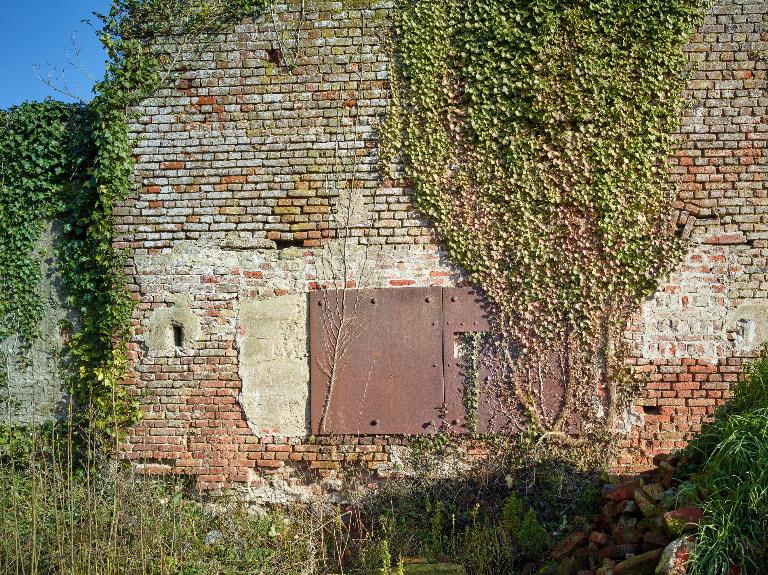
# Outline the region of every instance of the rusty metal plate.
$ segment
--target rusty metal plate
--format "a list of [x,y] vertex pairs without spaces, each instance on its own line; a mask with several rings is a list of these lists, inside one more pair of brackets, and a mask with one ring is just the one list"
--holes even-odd
[[[457,343],[462,334],[472,332],[487,332],[489,328],[489,317],[490,309],[482,293],[477,288],[444,288],[443,293],[443,329],[442,338],[444,365],[446,420],[452,431],[458,433],[468,433],[472,431],[467,425],[465,403],[466,385],[462,359]],[[478,408],[478,431],[486,431],[484,423],[489,417],[485,413],[488,409],[488,395],[483,388],[483,384],[487,379],[487,370],[481,369],[476,383],[480,386],[480,400]]]
[[[525,424],[526,418],[522,403],[509,381],[497,381],[491,376],[495,359],[491,356],[481,357],[477,378],[478,400],[476,416],[476,429],[471,429],[467,421],[466,402],[467,385],[464,360],[457,343],[462,334],[470,332],[486,332],[490,330],[489,319],[492,309],[480,290],[473,288],[446,288],[443,292],[443,335],[444,373],[446,400],[446,420],[454,433],[512,433],[520,430]],[[546,426],[552,425],[563,405],[568,371],[564,366],[562,350],[554,350],[538,359],[536,367],[523,371],[520,365],[512,366],[512,371],[517,370],[516,379],[524,387],[523,392],[530,393],[541,408],[540,414]],[[580,431],[580,418],[575,414],[571,414],[564,426],[567,433],[577,435]],[[510,356],[516,356],[513,349]]]
[[504,381],[496,381],[485,372],[480,383],[481,400],[478,409],[478,431],[485,433],[509,433],[523,430],[530,419],[524,406],[524,398],[529,398],[532,402],[536,416],[544,429],[558,429],[572,435],[579,435],[581,422],[578,413],[565,408],[566,395],[571,375],[568,366],[563,360],[567,355],[563,349],[554,349],[528,360],[524,365],[521,359],[509,369],[510,376]]
[[440,428],[444,393],[443,381],[442,308],[441,287],[364,290],[328,290],[311,292],[309,302],[311,375],[310,412],[312,433],[317,434],[401,434],[434,433]]

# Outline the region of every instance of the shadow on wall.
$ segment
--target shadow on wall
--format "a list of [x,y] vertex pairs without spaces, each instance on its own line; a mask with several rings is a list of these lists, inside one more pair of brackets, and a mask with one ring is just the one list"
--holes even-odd
[[516,573],[546,564],[555,541],[571,529],[584,527],[587,519],[599,510],[600,496],[596,474],[577,471],[569,462],[553,460],[491,476],[434,481],[415,479],[389,483],[366,495],[342,517],[353,524],[359,519],[357,536],[368,544],[352,562],[351,568],[380,568],[381,543],[386,540],[393,567],[399,557],[421,557],[431,561],[448,561],[463,564],[470,575]]

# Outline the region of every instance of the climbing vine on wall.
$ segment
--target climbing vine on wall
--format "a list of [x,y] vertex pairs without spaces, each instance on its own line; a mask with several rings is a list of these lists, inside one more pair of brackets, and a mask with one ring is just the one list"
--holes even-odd
[[480,398],[480,358],[484,341],[487,336],[481,332],[465,332],[460,339],[463,379],[463,390],[466,427],[475,433],[478,428],[478,419],[477,414]]
[[[588,375],[611,330],[620,329],[632,309],[676,259],[680,247],[665,220],[673,193],[664,168],[681,111],[686,59],[681,48],[703,8],[701,0],[588,1],[398,0],[395,12],[394,54],[398,64],[392,89],[397,109],[385,131],[389,151],[402,156],[420,209],[431,217],[454,260],[464,266],[498,306],[500,331],[515,343],[516,366],[535,361],[542,350],[557,348],[561,365],[580,365]],[[127,123],[131,106],[167,84],[184,49],[263,9],[266,0],[191,2],[183,0],[114,0],[110,13],[102,16],[101,38],[108,56],[107,73],[90,105],[77,107],[77,135],[65,151],[60,129],[70,113],[52,103],[37,108],[52,118],[34,129],[41,145],[24,148],[29,155],[17,170],[3,155],[2,184],[8,229],[0,240],[3,261],[11,260],[17,247],[24,256],[6,267],[0,309],[10,328],[33,339],[40,308],[33,291],[39,272],[33,253],[34,238],[50,213],[65,221],[61,267],[70,300],[80,317],[69,346],[73,363],[72,396],[100,431],[110,437],[136,414],[119,381],[124,377],[131,307],[121,270],[122,253],[114,245],[113,207],[130,192],[132,169]],[[15,153],[13,141],[34,121],[19,110],[0,118],[9,127],[0,139],[0,154]],[[11,208],[18,192],[41,209],[18,216]],[[532,397],[530,381],[523,382],[514,395],[524,403]],[[565,421],[528,405],[527,410],[542,421]],[[577,395],[573,385],[565,394],[566,402]]]
[[[518,377],[514,395],[537,422],[563,425],[566,418],[533,409],[534,383],[528,375],[532,366],[541,380],[541,362],[567,365],[559,376],[564,382],[563,406],[572,408],[579,395],[570,375],[582,370],[585,380],[600,380],[599,356],[644,296],[651,292],[682,251],[668,217],[674,193],[665,169],[682,109],[687,60],[682,48],[704,8],[701,0],[578,0],[574,2],[557,0],[399,0],[395,13],[393,111],[384,127],[384,159],[401,156],[414,189],[417,206],[431,218],[453,259],[465,267],[498,307],[497,329],[514,345],[506,375]],[[548,353],[554,349],[560,354],[554,361]]]
[[264,0],[190,2],[183,0],[114,0],[109,13],[98,16],[102,24],[99,36],[108,57],[105,78],[95,86],[95,96],[91,103],[73,106],[52,102],[29,104],[0,113],[3,129],[0,138],[0,180],[2,187],[0,246],[0,316],[4,321],[0,338],[16,332],[28,343],[33,342],[42,312],[38,289],[40,264],[34,246],[47,220],[55,219],[63,222],[63,238],[59,246],[59,266],[70,307],[79,315],[69,342],[69,391],[73,406],[71,414],[76,427],[101,440],[113,439],[138,416],[137,404],[120,383],[127,374],[127,343],[133,306],[127,288],[122,265],[126,254],[115,246],[113,208],[129,194],[132,187],[132,162],[128,123],[131,107],[168,84],[182,51],[203,46],[203,40],[263,9]]
[[[26,104],[0,113],[0,192],[2,199],[0,206],[0,342],[12,335],[18,335],[22,349],[38,336],[38,326],[44,312],[44,304],[37,293],[42,276],[36,245],[47,222],[59,209],[63,185],[71,168],[67,146],[70,119],[77,111],[77,107],[50,101],[39,104]],[[5,380],[7,370],[1,369],[0,379]]]
[[183,0],[113,0],[109,14],[100,16],[103,25],[99,36],[108,57],[105,78],[95,86],[96,96],[91,104],[93,159],[85,192],[85,203],[94,207],[86,219],[79,216],[69,219],[70,229],[78,230],[84,242],[69,244],[71,249],[65,260],[74,300],[81,302],[82,329],[72,337],[72,357],[75,361],[76,399],[79,404],[89,403],[96,416],[91,421],[91,431],[104,432],[109,438],[136,418],[137,412],[120,383],[125,376],[127,367],[126,344],[129,335],[132,304],[126,290],[122,264],[123,255],[114,245],[113,207],[127,196],[133,186],[131,148],[128,132],[128,117],[131,106],[166,86],[183,51],[201,48],[204,40],[248,16],[256,15],[264,5],[262,0],[190,2]]

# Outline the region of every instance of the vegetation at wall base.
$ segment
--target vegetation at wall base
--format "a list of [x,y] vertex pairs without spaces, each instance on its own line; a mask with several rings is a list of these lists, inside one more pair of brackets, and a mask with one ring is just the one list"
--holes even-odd
[[768,567],[768,450],[768,357],[764,352],[763,357],[751,364],[734,387],[732,399],[716,412],[713,422],[705,426],[684,451],[689,463],[689,482],[681,488],[681,497],[702,507],[704,511],[704,519],[699,528],[689,573],[693,575],[725,575],[731,573],[732,566],[740,567],[742,574],[755,573]]
[[768,348],[758,359],[746,367],[738,383],[733,386],[733,397],[714,413],[714,417],[680,453],[656,455],[654,468],[622,482],[602,485],[604,505],[588,527],[566,534],[553,552],[557,573],[569,573],[584,567],[586,558],[591,568],[614,569],[618,572],[685,573],[696,575],[765,575],[768,571],[768,451]]
[[249,511],[244,504],[225,498],[210,506],[188,488],[183,478],[162,479],[139,475],[123,465],[92,460],[90,465],[75,467],[61,441],[52,445],[37,444],[30,461],[16,465],[7,459],[0,464],[0,572],[6,575],[23,573],[29,575],[92,575],[233,575],[245,573],[267,573],[277,575],[321,572],[313,566],[334,563],[333,549],[323,547],[325,541],[332,540],[336,523],[333,516],[314,516],[309,509],[288,509],[261,514]]
[[[513,574],[544,563],[556,535],[592,513],[599,498],[593,476],[576,473],[566,464],[511,470],[509,475],[463,477],[455,480],[434,481],[427,477],[386,484],[348,505],[306,505],[251,508],[235,496],[214,498],[194,490],[184,477],[147,476],[125,462],[116,462],[94,448],[86,461],[73,461],[83,453],[68,438],[31,431],[26,451],[0,457],[0,574],[37,574],[208,575],[245,573],[313,575],[332,574],[398,575],[404,559],[417,557],[429,562],[448,562],[465,567],[467,575]],[[406,560],[403,572],[411,572]]]
[[[329,511],[322,518],[297,509],[252,516],[242,503],[218,501],[218,513],[208,513],[204,504],[180,479],[164,480],[142,476],[90,449],[92,459],[76,467],[66,437],[57,439],[36,429],[21,444],[25,449],[0,454],[0,479],[6,488],[0,496],[0,567],[13,574],[22,563],[26,573],[227,573],[256,567],[269,574],[300,572],[285,568],[314,561],[313,573],[397,573],[399,558],[415,556],[463,564],[470,575],[512,572],[544,565],[544,574],[555,567],[545,561],[556,539],[574,529],[588,534],[588,519],[598,510],[600,477],[580,474],[565,462],[520,467],[508,476],[439,482],[433,479],[389,484],[355,506]],[[696,574],[727,575],[736,565],[744,575],[764,573],[768,540],[764,520],[768,503],[765,474],[768,433],[768,358],[753,362],[734,389],[734,396],[681,454],[676,455],[676,487],[667,492],[651,518],[667,510],[693,506],[703,510],[687,572]],[[641,501],[642,481],[622,485],[631,490],[621,498]],[[45,567],[58,562],[60,570]]]

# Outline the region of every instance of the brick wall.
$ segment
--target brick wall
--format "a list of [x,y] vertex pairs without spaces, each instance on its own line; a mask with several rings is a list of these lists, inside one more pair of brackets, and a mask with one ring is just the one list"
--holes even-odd
[[687,90],[691,105],[683,120],[681,147],[672,162],[671,174],[680,187],[678,203],[681,231],[690,241],[689,252],[673,273],[663,281],[653,299],[646,302],[627,335],[635,350],[633,362],[648,381],[634,410],[634,423],[627,439],[621,463],[634,468],[644,465],[649,455],[682,447],[691,433],[699,430],[703,419],[728,397],[729,385],[735,381],[743,360],[753,357],[761,344],[768,340],[768,267],[768,199],[767,195],[768,85],[766,81],[768,37],[768,4],[752,0],[716,4],[687,46],[690,61],[697,67]]
[[[308,2],[304,19],[299,11],[278,4],[274,19],[268,15],[244,22],[199,50],[187,49],[169,87],[139,106],[134,124],[137,192],[117,210],[119,244],[132,248],[128,271],[138,306],[134,317],[133,372],[128,383],[145,392],[144,419],[132,432],[123,455],[149,471],[193,474],[202,487],[248,486],[257,499],[309,498],[340,487],[339,467],[356,469],[363,483],[406,471],[407,438],[342,436],[311,439],[301,429],[306,418],[307,348],[300,335],[279,325],[302,325],[302,304],[281,304],[310,290],[343,282],[355,288],[461,284],[462,273],[446,259],[428,223],[413,210],[410,192],[404,183],[379,176],[377,127],[386,109],[389,63],[381,38],[390,11],[388,2]],[[649,380],[627,421],[627,438],[620,465],[641,467],[653,453],[679,446],[724,397],[741,364],[768,335],[766,189],[766,61],[759,54],[768,48],[765,4],[745,0],[716,7],[687,47],[692,61],[700,64],[689,89],[694,106],[685,114],[682,148],[673,161],[672,176],[681,183],[679,224],[691,241],[690,253],[627,330],[636,367]],[[478,466],[487,450],[471,440],[464,448]],[[168,326],[184,328],[183,345],[174,346]],[[275,407],[271,416],[256,409],[261,397]],[[285,373],[285,381],[268,381],[268,373]],[[279,334],[262,332],[272,324]],[[340,273],[342,253],[347,273]]]

